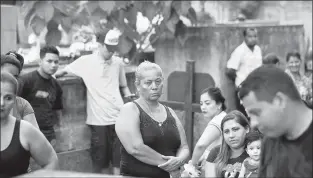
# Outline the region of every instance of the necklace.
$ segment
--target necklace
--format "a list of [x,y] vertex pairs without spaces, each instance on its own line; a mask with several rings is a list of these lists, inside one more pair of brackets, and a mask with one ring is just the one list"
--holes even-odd
[[[157,121],[160,128],[161,127],[163,123],[163,122],[158,121],[153,115],[152,111],[149,104],[144,100],[144,101],[148,107],[149,111],[150,114],[154,121],[155,119],[156,123]],[[159,107],[159,103],[158,102],[158,106],[157,109]]]

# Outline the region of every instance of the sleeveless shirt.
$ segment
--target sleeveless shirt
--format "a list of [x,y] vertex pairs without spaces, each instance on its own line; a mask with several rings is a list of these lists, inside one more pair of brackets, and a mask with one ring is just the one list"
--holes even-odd
[[30,156],[30,152],[24,149],[25,148],[21,145],[20,138],[20,126],[21,121],[17,119],[16,120],[12,137],[11,141],[8,147],[2,151],[1,150],[0,159],[0,177],[11,177],[16,176],[27,173],[27,171],[29,164]]
[[[173,117],[168,108],[164,106],[166,110],[167,114],[167,118],[161,125],[156,121],[151,118],[139,105],[138,103],[134,102],[138,108],[140,112],[139,116],[140,124],[140,130],[144,144],[148,146],[157,152],[163,155],[168,156],[175,156],[181,144],[179,132],[177,127],[175,118]],[[121,175],[128,176],[142,177],[159,178],[168,178],[170,177],[169,173],[158,167],[144,163],[140,161],[133,156],[128,153],[122,145],[121,147],[121,162],[120,167]]]

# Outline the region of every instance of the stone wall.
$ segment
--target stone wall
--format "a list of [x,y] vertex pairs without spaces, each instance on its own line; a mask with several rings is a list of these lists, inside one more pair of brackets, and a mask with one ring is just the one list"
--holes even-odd
[[15,6],[7,5],[1,5],[1,54],[4,52],[14,49],[17,49],[17,9]]
[[[186,66],[185,65],[187,60],[195,60],[195,72],[207,73],[211,75],[215,81],[216,86],[220,87],[226,99],[226,104],[229,110],[235,109],[234,90],[234,86],[230,80],[226,77],[225,72],[226,65],[231,53],[238,45],[242,43],[243,39],[242,33],[243,27],[222,25],[217,27],[188,28],[181,38],[184,43],[180,43],[179,40],[173,38],[173,36],[166,34],[156,43],[155,59],[156,63],[160,65],[163,71],[165,80],[172,71],[186,71]],[[286,53],[291,50],[299,50],[303,55],[304,51],[304,31],[302,25],[295,25],[293,26],[263,26],[257,27],[258,31],[259,41],[260,46],[264,55],[270,52],[275,52],[281,59],[281,61],[284,65]],[[164,93],[161,99],[163,100],[167,100],[167,80],[164,87]]]

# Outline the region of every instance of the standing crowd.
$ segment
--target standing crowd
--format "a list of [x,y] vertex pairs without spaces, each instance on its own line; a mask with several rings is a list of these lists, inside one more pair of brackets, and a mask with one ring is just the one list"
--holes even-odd
[[162,94],[164,81],[162,70],[159,65],[146,61],[138,65],[135,74],[135,83],[138,98],[134,98],[128,87],[122,60],[114,55],[117,50],[120,33],[114,30],[96,33],[98,49],[89,55],[82,56],[59,71],[59,52],[54,46],[45,46],[40,51],[39,69],[20,76],[24,63],[24,58],[13,50],[1,56],[1,137],[0,176],[12,177],[32,171],[29,165],[31,158],[44,169],[58,169],[58,158],[55,151],[56,137],[54,127],[62,117],[62,89],[56,78],[68,75],[78,76],[82,79],[87,89],[87,115],[86,122],[91,132],[91,153],[93,172],[138,177],[150,177],[154,178],[167,177],[223,177],[227,178],[268,177],[312,177],[312,54],[304,60],[305,73],[301,71],[302,56],[297,52],[291,52],[286,55],[286,69],[282,69],[281,60],[273,53],[262,56],[261,48],[257,44],[257,29],[249,27],[243,31],[244,41],[232,53],[226,67],[226,74],[235,85],[236,110],[227,111],[223,94],[218,87],[210,87],[203,90],[200,97],[200,104],[203,117],[209,120],[191,155],[183,126],[173,109],[160,103],[159,99]]

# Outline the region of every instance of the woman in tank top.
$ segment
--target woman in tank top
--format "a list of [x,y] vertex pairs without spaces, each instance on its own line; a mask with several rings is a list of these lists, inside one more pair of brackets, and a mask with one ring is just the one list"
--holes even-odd
[[58,159],[56,154],[52,147],[48,141],[41,132],[29,123],[22,120],[19,120],[12,116],[10,113],[16,99],[17,87],[17,80],[10,74],[5,72],[1,72],[1,130],[1,141],[0,164],[0,177],[11,177],[16,176],[27,173],[30,157],[31,157],[41,166],[46,169],[53,169],[57,168],[58,163]]
[[157,64],[146,61],[138,65],[136,72],[136,79],[135,83],[139,94],[139,98],[136,101],[125,104],[122,108],[115,125],[116,132],[122,144],[121,153],[121,161],[120,165],[121,175],[127,176],[140,177],[163,178],[176,177],[180,175],[180,168],[189,156],[189,150],[183,126],[175,113],[172,109],[159,103],[158,100],[162,93],[163,83],[162,70]]
[[[203,89],[200,100],[201,110],[203,114],[205,120],[209,121],[206,127],[198,141],[194,149],[191,161],[188,162],[193,166],[198,169],[202,167],[204,168],[204,164],[209,153],[211,149],[216,146],[221,144],[221,138],[222,134],[221,127],[221,123],[222,119],[226,116],[226,112],[225,100],[220,89],[216,87],[211,87],[204,90]],[[200,167],[197,166],[200,164]]]

